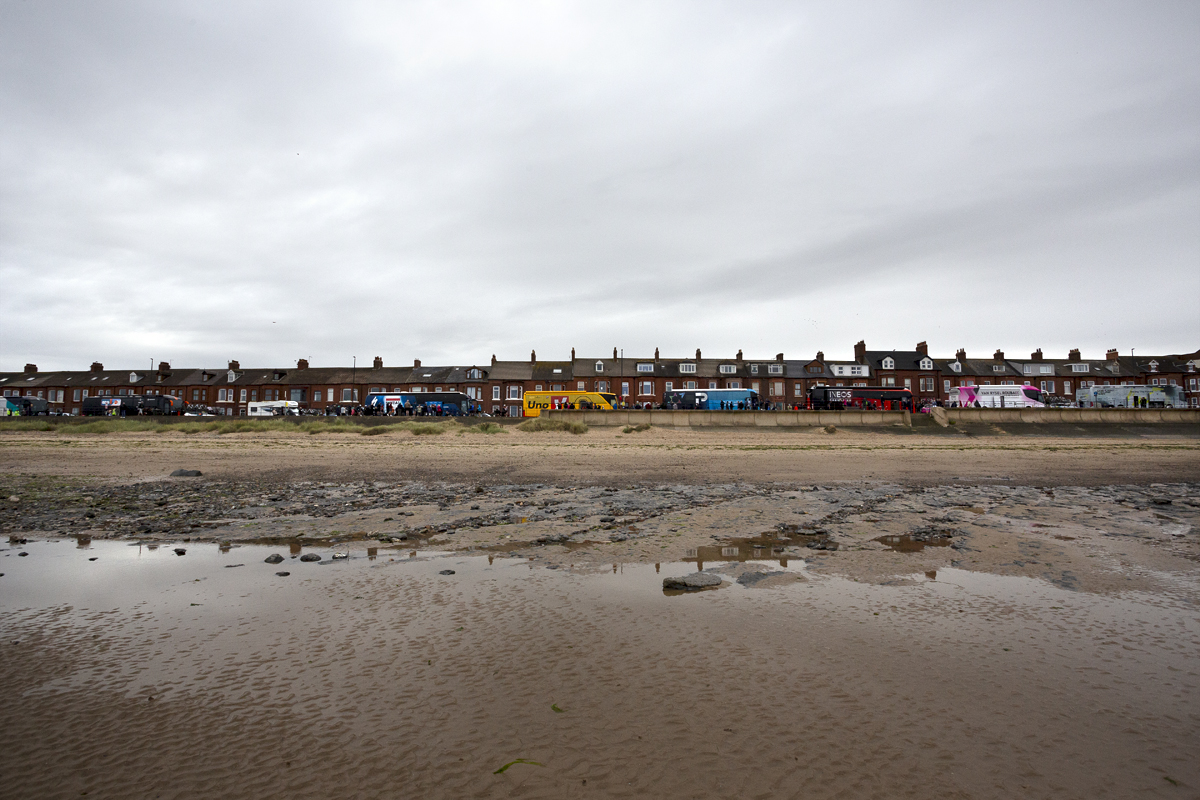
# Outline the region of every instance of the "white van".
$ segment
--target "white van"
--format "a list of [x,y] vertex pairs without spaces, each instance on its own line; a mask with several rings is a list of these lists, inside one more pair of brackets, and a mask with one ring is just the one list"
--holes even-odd
[[249,402],[247,417],[269,417],[295,415],[299,414],[299,402],[283,400],[279,401]]

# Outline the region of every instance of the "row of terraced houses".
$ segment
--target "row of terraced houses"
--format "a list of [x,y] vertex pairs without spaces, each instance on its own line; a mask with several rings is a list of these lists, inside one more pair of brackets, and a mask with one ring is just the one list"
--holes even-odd
[[1078,388],[1090,385],[1172,385],[1184,387],[1190,407],[1200,407],[1200,352],[1171,355],[1121,355],[1113,348],[1102,358],[1084,358],[1078,349],[1059,359],[1045,357],[1040,349],[1025,358],[1009,358],[999,349],[989,358],[971,358],[961,349],[953,359],[930,356],[925,341],[912,350],[870,350],[860,340],[851,360],[827,359],[821,351],[808,360],[789,360],[781,353],[770,359],[746,359],[741,351],[729,358],[704,358],[698,349],[693,358],[649,356],[624,358],[615,348],[611,357],[579,358],[572,348],[570,360],[540,361],[534,351],[527,361],[501,361],[493,355],[488,363],[460,366],[425,366],[417,359],[411,367],[386,367],[379,356],[370,368],[313,367],[303,358],[292,367],[243,368],[238,361],[229,361],[225,368],[176,368],[163,361],[156,370],[107,370],[97,361],[86,371],[41,372],[31,363],[21,373],[0,373],[0,389],[4,396],[33,396],[47,399],[54,410],[77,415],[86,396],[173,395],[192,405],[209,407],[224,415],[246,415],[249,402],[289,400],[316,411],[362,403],[370,392],[461,391],[492,415],[521,416],[523,394],[528,391],[611,391],[629,406],[661,403],[665,392],[683,389],[743,388],[757,391],[761,400],[777,407],[802,407],[811,386],[896,386],[910,389],[919,403],[949,401],[957,386],[1030,383],[1052,396],[1070,400]]

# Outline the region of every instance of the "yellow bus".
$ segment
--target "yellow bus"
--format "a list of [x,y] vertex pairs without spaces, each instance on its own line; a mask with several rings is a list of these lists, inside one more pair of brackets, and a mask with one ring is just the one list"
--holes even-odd
[[594,409],[613,410],[618,402],[616,394],[601,392],[571,391],[531,391],[524,394],[523,414],[527,417],[538,417],[543,410],[562,409],[577,409],[581,410]]

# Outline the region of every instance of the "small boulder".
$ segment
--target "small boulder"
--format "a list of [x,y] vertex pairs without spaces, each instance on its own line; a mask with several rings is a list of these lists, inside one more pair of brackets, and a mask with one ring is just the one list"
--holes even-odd
[[301,556],[299,560],[303,562],[318,562],[322,559],[318,554],[312,553],[308,553]]
[[95,561],[98,560],[98,557],[91,557],[87,560],[91,561]]
[[172,477],[198,477],[202,476],[202,472],[198,470],[178,469],[169,474]]
[[290,572],[286,571],[281,571],[274,574],[281,577],[285,577],[290,575]]
[[29,555],[27,552],[19,552],[18,555],[20,557],[25,557]]
[[723,581],[721,576],[708,573],[693,573],[682,577],[669,577],[663,579],[663,588],[690,591],[719,586]]
[[439,572],[440,575],[452,575],[456,574],[454,570],[450,569],[446,569]]
[[186,554],[186,548],[174,548],[174,553],[178,556],[182,556]]
[[13,495],[8,497],[8,501],[11,502],[16,503],[20,501],[20,497],[16,495]]
[[264,562],[270,564],[276,564],[281,563],[284,559],[282,555],[278,554],[273,554],[264,559]]

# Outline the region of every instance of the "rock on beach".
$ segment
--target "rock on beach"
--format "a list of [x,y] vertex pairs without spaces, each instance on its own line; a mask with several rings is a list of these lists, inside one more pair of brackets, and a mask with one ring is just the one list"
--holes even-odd
[[663,579],[663,589],[695,590],[719,586],[723,581],[721,576],[708,573],[694,573],[681,577],[669,577]]

